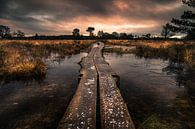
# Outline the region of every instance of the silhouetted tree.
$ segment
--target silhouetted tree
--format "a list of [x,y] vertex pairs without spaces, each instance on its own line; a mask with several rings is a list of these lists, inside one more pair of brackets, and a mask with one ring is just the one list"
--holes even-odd
[[134,35],[132,34],[128,34],[128,38],[131,39],[135,38],[134,37]]
[[97,37],[98,36],[100,38],[102,38],[104,34],[103,29],[102,31],[98,31]]
[[93,31],[96,29],[93,27],[88,27],[88,28],[89,29],[85,30],[91,34],[88,35],[93,36]]
[[113,32],[112,34],[115,38],[119,38],[120,36],[121,35],[117,32]]
[[10,28],[8,26],[0,25],[0,38],[4,38],[11,37],[10,30]]
[[149,33],[147,34],[142,35],[142,38],[146,38],[147,39],[151,38],[151,34]]
[[[171,22],[171,23],[173,23],[168,26],[170,30],[171,31],[177,33],[185,33],[187,34],[187,38],[192,39],[192,38],[195,39],[195,21],[194,23],[195,17],[195,13],[191,11],[184,11],[183,16],[182,14],[181,19],[177,19],[173,18]],[[184,4],[186,4],[190,7],[194,8],[195,6],[195,0],[182,0]]]
[[36,33],[34,37],[34,39],[39,39],[40,36]]
[[80,35],[80,30],[77,28],[73,29],[73,32],[72,33],[74,37],[79,37]]
[[25,33],[19,30],[16,32],[16,36],[19,38],[21,38],[25,37]]
[[149,32],[147,35],[146,33],[146,38],[149,38],[147,39],[151,38],[151,34]]
[[195,7],[195,0],[182,0],[184,4],[187,4],[188,6]]
[[164,24],[161,34],[161,35],[166,39],[171,36],[173,36],[173,34],[170,29],[170,24],[168,22],[165,26]]
[[127,37],[127,33],[120,33],[120,38],[122,39],[126,39]]

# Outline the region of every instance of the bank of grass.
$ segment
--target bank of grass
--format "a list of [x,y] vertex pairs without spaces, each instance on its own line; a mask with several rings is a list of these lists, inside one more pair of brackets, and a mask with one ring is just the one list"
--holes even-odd
[[133,53],[136,47],[132,46],[128,46],[114,45],[106,45],[104,49],[104,52],[113,53],[122,54],[126,54]]
[[0,74],[0,81],[5,82],[13,80],[18,80],[35,79],[39,79],[43,78],[46,74],[46,66],[43,62],[43,61],[39,59],[35,59],[27,56],[24,52],[20,51],[19,49],[13,48],[9,46],[10,47],[2,47],[2,54],[0,58],[1,59]]
[[50,45],[48,44],[53,44],[57,45],[60,44],[64,44],[68,45],[68,44],[70,45],[79,43],[80,44],[85,44],[83,45],[90,44],[96,42],[96,40],[0,40],[0,44],[14,44],[12,43],[21,44],[28,44],[37,45],[46,44]]
[[115,45],[130,46],[148,46],[154,48],[165,48],[169,47],[173,45],[181,45],[190,44],[194,44],[194,41],[187,41],[171,40],[107,40],[104,42],[108,45]]
[[43,60],[50,57],[52,53],[57,54],[59,58],[64,58],[65,56],[79,53],[83,50],[89,48],[89,46],[95,41],[83,41],[55,40],[57,41],[51,40],[44,41],[42,40],[1,40],[0,43],[0,81],[4,82],[12,80],[18,80],[37,79],[35,80],[43,79],[45,76],[47,71],[47,67]]
[[35,60],[33,61],[25,61],[25,62],[23,61],[12,66],[6,66],[0,69],[1,74],[0,76],[1,80],[6,81],[15,80],[19,80],[34,79],[39,80],[43,78],[46,74],[46,65],[40,60]]
[[179,129],[181,126],[177,121],[172,118],[169,118],[169,120],[166,120],[161,116],[157,114],[153,114],[147,118],[140,126],[140,127],[137,128],[140,129]]
[[135,52],[136,55],[140,57],[149,58],[159,58],[168,59],[172,61],[173,62],[182,62],[186,64],[190,67],[194,65],[195,57],[195,44],[185,44],[181,45],[175,44],[165,48],[164,47],[156,48],[148,46],[142,45],[144,46],[137,46]]
[[[169,59],[173,62],[181,62],[185,63],[191,67],[193,67],[195,64],[195,43],[191,41],[167,41],[141,40],[107,40],[106,43],[109,47],[105,49],[105,52],[114,52],[120,54],[132,53],[137,54],[135,55],[139,57],[150,58],[156,58]],[[132,48],[135,47],[135,49],[129,49]],[[125,49],[122,48],[125,47]]]
[[158,114],[156,113],[149,116],[139,125],[138,129],[182,129],[194,129],[195,127],[194,118],[195,112],[195,108],[194,108],[186,97],[182,96],[180,99],[178,96],[174,102],[174,106],[175,105],[173,109],[167,109],[167,112],[164,112],[164,114]]

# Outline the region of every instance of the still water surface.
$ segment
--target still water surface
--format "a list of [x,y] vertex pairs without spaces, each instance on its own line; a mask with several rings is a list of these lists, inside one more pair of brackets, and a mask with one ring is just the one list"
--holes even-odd
[[17,82],[17,81],[4,85],[0,85],[0,129],[26,129],[24,128],[31,129],[52,129],[56,128],[58,123],[64,112],[76,89],[77,85],[80,66],[79,67],[78,63],[83,56],[87,55],[87,53],[82,53],[75,55],[67,56],[63,59],[59,59],[57,54],[53,54],[48,58],[44,60],[48,68],[46,77],[43,81],[39,82],[34,81],[28,82]]
[[[44,60],[48,67],[46,78],[40,82],[33,81],[29,82],[12,82],[5,85],[0,84],[0,129],[52,129],[56,128],[60,119],[63,115],[76,89],[77,85],[80,66],[77,63],[88,53],[82,53],[75,55],[67,56],[63,59],[59,59],[57,55],[53,54],[48,58]],[[120,77],[120,85],[119,87],[128,107],[136,126],[140,128],[154,123],[167,128],[185,128],[187,123],[185,117],[176,117],[178,116],[185,115],[189,112],[182,114],[176,104],[177,98],[181,98],[186,95],[186,91],[185,86],[182,85],[178,86],[177,78],[177,74],[164,70],[169,65],[169,61],[165,61],[161,59],[149,59],[139,58],[132,54],[104,53],[105,58]],[[190,120],[187,122],[195,122]]]
[[[180,105],[176,105],[178,98],[182,98],[187,95],[186,90],[184,85],[178,85],[177,79],[178,75],[165,69],[169,66],[169,61],[160,59],[151,59],[139,58],[132,54],[124,54],[108,53],[104,54],[106,60],[112,67],[120,77],[120,85],[119,87],[126,103],[133,118],[135,125],[140,128],[146,128],[156,127],[164,129],[171,128],[181,129],[182,128],[187,129],[187,124],[195,124],[195,120],[184,117],[179,117],[184,115],[192,114],[191,110],[189,110],[183,114],[180,111]],[[184,98],[184,102],[188,103],[188,98]]]

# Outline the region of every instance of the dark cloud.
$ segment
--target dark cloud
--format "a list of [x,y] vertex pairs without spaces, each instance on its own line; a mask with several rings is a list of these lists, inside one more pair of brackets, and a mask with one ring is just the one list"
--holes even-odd
[[[83,19],[88,19],[92,18],[88,23],[92,25],[98,21],[93,21],[94,17],[104,20],[104,18],[108,19],[117,16],[120,18],[118,19],[113,19],[113,24],[109,19],[110,24],[114,25],[115,21],[120,19],[125,19],[125,24],[136,24],[137,22],[144,25],[144,21],[149,21],[152,23],[156,22],[156,24],[159,23],[159,27],[164,22],[168,21],[172,17],[177,17],[180,15],[184,8],[179,0],[54,0],[0,0],[0,22],[5,19],[9,21],[9,24],[14,24],[15,28],[20,28],[29,32],[52,33],[56,33],[55,31],[59,30],[59,33],[67,32],[70,30],[65,30],[71,28],[73,23],[77,25],[81,22],[81,26],[85,21],[79,21],[73,22],[74,19],[82,18]],[[71,27],[65,27],[64,29],[60,29],[62,21]],[[152,27],[151,31],[159,29]],[[109,23],[101,23],[108,25]],[[53,29],[58,26],[60,28]],[[125,30],[131,29],[130,27]]]

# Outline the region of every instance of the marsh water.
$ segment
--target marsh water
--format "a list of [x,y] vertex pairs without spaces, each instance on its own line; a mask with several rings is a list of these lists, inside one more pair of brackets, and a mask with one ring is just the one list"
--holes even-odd
[[[190,96],[187,91],[185,85],[179,83],[178,73],[167,68],[170,64],[169,60],[164,60],[159,58],[149,59],[138,57],[134,54],[119,54],[112,52],[105,52],[104,55],[106,60],[120,77],[120,84],[119,88],[124,99],[127,104],[130,113],[137,128],[152,129],[186,129],[191,128],[194,124],[192,109],[189,103]],[[48,66],[46,78],[40,81],[15,81],[0,85],[0,129],[52,129],[56,128],[59,121],[63,115],[70,101],[76,90],[77,86],[80,67],[78,63],[87,53],[83,52],[83,53],[67,56],[61,58],[56,54],[52,54],[48,57],[43,59],[44,63]]]
[[88,53],[81,53],[75,55],[65,56],[65,58],[61,59],[55,54],[51,54],[49,58],[43,59],[46,64],[48,68],[46,76],[44,80],[38,82],[36,81],[16,81],[1,85],[0,88],[0,128],[3,129],[52,129],[56,128],[59,121],[63,115],[76,89],[78,80],[80,66],[78,64],[82,57]]
[[[140,129],[186,129],[190,129],[194,128],[195,122],[195,115],[192,108],[194,105],[190,99],[194,97],[189,94],[187,89],[185,85],[181,83],[179,72],[179,69],[175,68],[170,68],[170,61],[158,58],[152,59],[153,58],[147,59],[143,57],[139,57],[134,54],[118,54],[113,52],[111,53],[104,53],[105,58],[106,60],[116,72],[120,77],[120,85],[119,87],[123,97],[127,105],[136,127]],[[194,96],[195,91],[192,91]]]

